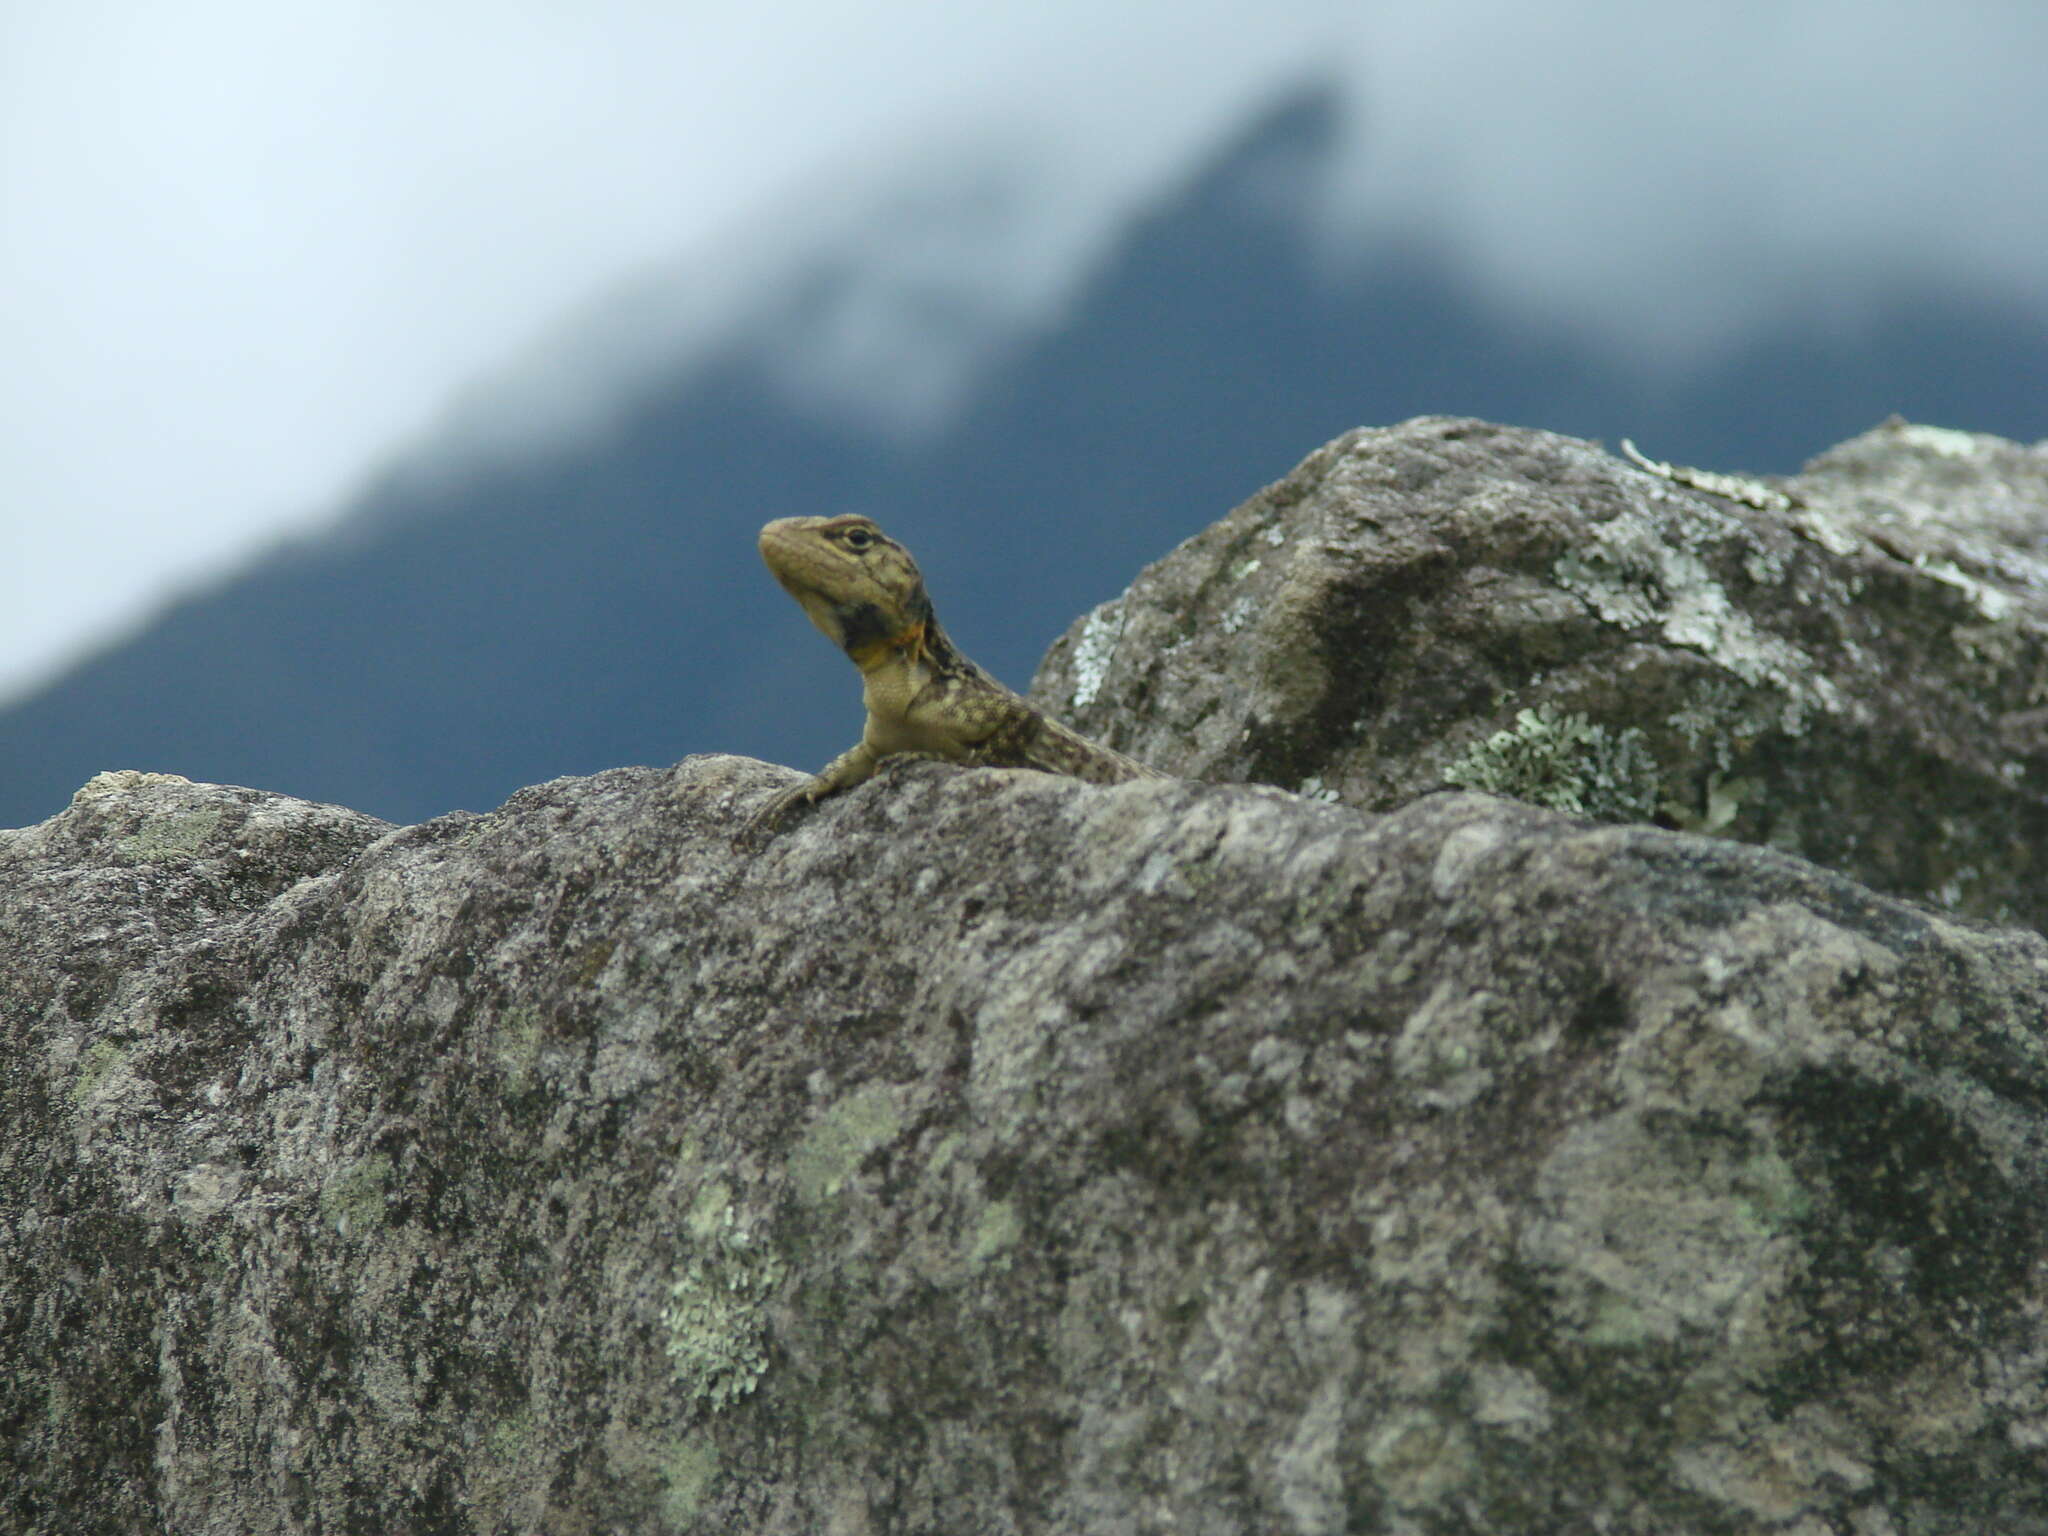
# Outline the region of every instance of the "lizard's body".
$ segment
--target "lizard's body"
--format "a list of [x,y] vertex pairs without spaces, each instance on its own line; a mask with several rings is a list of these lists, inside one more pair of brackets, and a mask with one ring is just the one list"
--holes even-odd
[[905,754],[934,757],[961,764],[1035,769],[1104,784],[1164,776],[1051,720],[971,661],[952,644],[933,612],[920,572],[910,554],[863,516],[781,518],[763,527],[758,544],[768,568],[824,634],[843,649],[862,674],[866,721],[861,740],[812,779],[777,796],[753,820],[754,826],[773,825],[798,804],[814,802],[871,778],[883,758]]

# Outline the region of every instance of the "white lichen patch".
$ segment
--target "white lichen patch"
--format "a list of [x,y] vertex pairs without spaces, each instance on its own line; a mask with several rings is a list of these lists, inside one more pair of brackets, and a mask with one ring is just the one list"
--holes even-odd
[[738,1219],[733,1206],[732,1192],[722,1180],[711,1179],[699,1190],[685,1219],[685,1229],[695,1242],[708,1244],[723,1238],[736,1226]]
[[1677,465],[1645,457],[1627,437],[1620,442],[1623,455],[1639,467],[1672,483],[1745,504],[1760,510],[1785,511],[1793,506],[1793,498],[1777,488],[1751,477],[1726,474]]
[[1586,548],[1566,552],[1553,563],[1553,574],[1559,584],[1588,604],[1603,621],[1626,629],[1646,628],[1658,622],[1668,606],[1666,596],[1672,584],[1694,579],[1709,579],[1697,559],[1667,548],[1635,520],[1615,519],[1621,526],[1603,525],[1595,529]]
[[1256,604],[1251,594],[1244,594],[1235,599],[1220,618],[1219,625],[1225,634],[1237,634],[1252,620],[1256,610]]
[[1750,580],[1759,586],[1775,586],[1783,581],[1786,573],[1786,564],[1783,555],[1776,550],[1766,547],[1760,547],[1746,553],[1743,560],[1743,570]]
[[1682,705],[1666,716],[1663,724],[1678,732],[1689,748],[1713,750],[1717,764],[1724,770],[1732,767],[1731,739],[1747,739],[1774,725],[1778,712],[1773,706],[1776,700],[1761,700],[1748,689],[1731,679],[1714,678],[1702,681],[1691,690]]
[[1898,444],[1922,450],[1943,458],[1962,459],[1973,457],[1986,445],[1998,441],[1964,431],[1910,423],[1895,428],[1894,439]]
[[1963,908],[1967,899],[1972,895],[1982,880],[1981,872],[1973,865],[1964,865],[1957,869],[1934,890],[1934,899],[1939,905],[1954,910]]
[[1863,547],[1862,539],[1848,528],[1841,519],[1808,507],[1800,511],[1793,520],[1792,526],[1795,531],[1834,555],[1847,557],[1857,555]]
[[2014,599],[2008,594],[1970,576],[1949,560],[1928,560],[1923,558],[1915,561],[1915,568],[1938,581],[1962,591],[1985,619],[1996,622],[2009,617],[2015,608]]
[[192,781],[179,775],[129,770],[107,770],[96,775],[73,794],[72,805],[79,806],[99,799],[131,793],[152,786],[190,786]]
[[1096,607],[1087,615],[1075,645],[1072,666],[1075,681],[1070,703],[1077,709],[1091,704],[1099,695],[1125,626],[1125,618],[1121,598]]
[[1840,691],[1795,646],[1760,629],[1731,599],[1696,552],[1668,543],[1640,519],[1618,518],[1595,529],[1587,547],[1562,555],[1553,565],[1553,577],[1607,622],[1628,630],[1654,630],[1667,642],[1693,651],[1747,683],[1772,688],[1785,696],[1781,726],[1789,732],[1799,732],[1809,711],[1841,712]]

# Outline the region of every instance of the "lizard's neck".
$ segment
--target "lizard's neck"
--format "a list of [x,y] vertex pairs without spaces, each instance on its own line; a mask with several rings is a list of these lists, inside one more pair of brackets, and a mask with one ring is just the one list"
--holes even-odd
[[[916,711],[945,696],[972,668],[953,647],[935,620],[927,619],[885,639],[847,650],[863,675],[863,701],[868,717],[868,734],[879,732],[885,738],[906,725]],[[911,743],[918,750],[934,750],[930,743]]]
[[847,653],[866,679],[875,679],[879,674],[902,673],[911,678],[923,673],[945,675],[957,671],[965,664],[963,659],[935,618],[927,618],[890,635],[847,648]]

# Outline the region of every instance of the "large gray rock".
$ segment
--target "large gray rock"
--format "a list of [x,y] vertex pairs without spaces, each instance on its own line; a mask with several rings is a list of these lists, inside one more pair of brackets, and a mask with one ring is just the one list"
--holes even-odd
[[1033,689],[1039,703],[1151,763],[1200,779],[1272,783],[1379,811],[1442,783],[1495,791],[1594,816],[1716,834],[1793,850],[1879,888],[1976,916],[2048,927],[2048,550],[2048,449],[1894,422],[1825,455],[1783,486],[1801,505],[1772,511],[1677,486],[1573,438],[1467,420],[1428,418],[1345,435],[1143,573],[1126,594],[1079,621],[1051,651]]
[[[1507,1533],[1914,1535],[2048,1532],[2048,942],[1889,899],[1780,852],[1453,792],[1378,817],[1265,789],[1154,782],[1103,789],[1022,773],[900,765],[751,854],[730,833],[786,776],[740,759],[700,758],[526,790],[497,812],[396,829],[332,808],[142,774],[103,775],[56,820],[0,838],[0,1529],[17,1532]],[[1428,665],[1411,604],[1347,630]]]

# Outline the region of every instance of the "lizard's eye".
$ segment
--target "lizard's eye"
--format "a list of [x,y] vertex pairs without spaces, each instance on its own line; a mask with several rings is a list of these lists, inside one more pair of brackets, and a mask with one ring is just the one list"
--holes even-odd
[[875,541],[874,535],[863,529],[855,528],[844,532],[843,541],[848,548],[856,552],[862,552],[869,548]]

